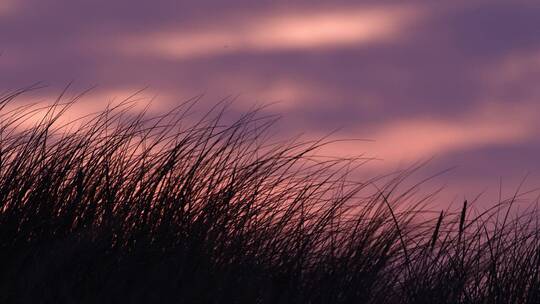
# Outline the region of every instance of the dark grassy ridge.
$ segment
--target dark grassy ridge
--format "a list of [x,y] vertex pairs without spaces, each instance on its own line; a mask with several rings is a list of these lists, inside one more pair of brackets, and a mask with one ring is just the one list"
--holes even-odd
[[444,212],[430,220],[423,220],[426,200],[413,195],[416,189],[396,190],[408,173],[396,175],[392,179],[351,182],[347,175],[363,160],[315,158],[316,150],[326,142],[272,142],[267,131],[276,119],[251,111],[233,123],[222,125],[224,106],[219,106],[198,120],[187,125],[192,100],[162,116],[149,118],[143,113],[132,115],[133,102],[126,101],[86,118],[80,128],[60,121],[71,102],[46,107],[47,114],[32,127],[22,127],[33,113],[32,108],[24,107],[8,110],[5,106],[19,95],[21,91],[4,95],[0,100],[0,299],[4,303],[427,303],[540,303],[540,231],[535,209],[517,214],[511,211],[517,197],[511,198],[480,214],[465,203],[459,213]]

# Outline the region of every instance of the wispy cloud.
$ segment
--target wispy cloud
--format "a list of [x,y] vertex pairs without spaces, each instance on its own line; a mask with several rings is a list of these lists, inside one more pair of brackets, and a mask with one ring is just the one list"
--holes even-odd
[[[399,164],[408,164],[412,162],[433,157],[440,157],[456,152],[496,145],[508,145],[529,140],[536,135],[537,128],[533,114],[537,109],[530,105],[520,108],[503,107],[494,105],[489,105],[481,108],[467,116],[453,119],[412,118],[390,122],[381,126],[375,126],[369,136],[374,142],[345,141],[330,145],[326,150],[325,154],[350,156],[363,154],[368,157],[375,157],[383,161],[375,161],[370,164],[377,168],[388,167],[393,167]],[[360,130],[356,134],[363,134],[367,133]]]
[[496,89],[503,88],[509,85],[521,84],[532,79],[536,79],[540,74],[540,48],[531,50],[511,52],[496,63],[480,71],[479,78],[489,85],[491,85],[491,89]]
[[0,16],[2,16],[10,14],[14,12],[16,8],[16,1],[10,0],[0,0]]
[[[163,113],[167,105],[152,103],[152,99],[156,94],[150,91],[142,91],[138,88],[107,88],[90,90],[85,94],[80,91],[70,91],[60,98],[60,103],[64,105],[72,101],[76,102],[71,104],[57,121],[56,127],[68,123],[70,128],[75,129],[85,123],[85,117],[87,118],[102,112],[108,105],[113,106],[125,102],[131,103],[124,109],[130,113],[139,113],[149,105],[148,112],[154,114]],[[24,118],[19,121],[18,127],[23,129],[33,126],[40,121],[47,115],[50,115],[48,106],[52,105],[60,97],[58,92],[45,92],[38,90],[33,92],[31,91],[18,97],[11,103],[7,104],[2,113],[12,112],[21,114],[24,113]],[[61,106],[56,109],[60,110]]]
[[280,50],[311,50],[321,48],[333,48],[351,45],[360,45],[392,39],[405,29],[407,25],[420,16],[420,10],[409,7],[382,7],[378,8],[348,9],[294,13],[252,16],[229,22],[225,22],[218,27],[187,30],[170,30],[151,32],[145,35],[123,39],[118,47],[124,52],[133,54],[142,53],[149,53],[177,58],[187,58],[243,51],[251,51],[260,52]]

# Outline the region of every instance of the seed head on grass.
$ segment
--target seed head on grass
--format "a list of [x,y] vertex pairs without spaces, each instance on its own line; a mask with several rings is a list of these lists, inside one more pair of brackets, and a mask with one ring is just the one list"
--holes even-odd
[[0,298],[3,302],[89,303],[104,302],[257,303],[535,303],[539,300],[540,243],[535,211],[512,218],[506,212],[502,223],[493,225],[491,221],[514,204],[504,202],[474,218],[466,201],[460,213],[441,212],[438,217],[422,221],[426,199],[412,199],[418,185],[398,193],[407,171],[388,179],[381,177],[355,182],[349,176],[359,159],[317,158],[317,150],[329,141],[274,141],[267,135],[277,118],[264,115],[262,109],[250,111],[231,123],[225,123],[227,106],[221,103],[195,121],[191,111],[197,100],[190,100],[162,115],[150,116],[146,110],[134,112],[134,101],[128,99],[107,107],[101,112],[68,122],[63,119],[74,101],[60,98],[50,106],[8,108],[25,90],[1,96],[0,103]]

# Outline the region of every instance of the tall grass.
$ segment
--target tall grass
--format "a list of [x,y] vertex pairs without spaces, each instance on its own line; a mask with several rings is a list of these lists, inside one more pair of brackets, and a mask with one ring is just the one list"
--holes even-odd
[[196,100],[189,101],[161,116],[150,116],[144,111],[133,113],[134,102],[126,100],[93,115],[67,122],[62,119],[72,103],[59,100],[41,109],[42,116],[36,121],[36,107],[9,107],[24,90],[3,95],[0,100],[0,297],[2,303],[378,303],[538,303],[540,299],[540,233],[536,209],[518,213],[512,211],[516,196],[480,213],[465,202],[459,212],[444,211],[425,220],[426,202],[433,197],[416,195],[416,186],[404,190],[400,187],[408,172],[387,178],[353,182],[348,176],[362,164],[362,159],[316,158],[318,149],[329,141],[276,141],[267,135],[276,118],[254,109],[231,123],[224,123],[225,107],[222,103],[196,120],[190,114]]

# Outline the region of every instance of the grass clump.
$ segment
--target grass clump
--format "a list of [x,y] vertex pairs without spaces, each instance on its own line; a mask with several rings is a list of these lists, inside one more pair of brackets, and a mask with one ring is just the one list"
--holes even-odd
[[224,124],[224,106],[218,106],[195,121],[188,115],[195,101],[189,101],[163,115],[150,117],[144,110],[133,114],[134,102],[126,100],[93,115],[66,123],[62,119],[72,102],[57,102],[41,109],[45,114],[35,121],[35,107],[7,108],[25,90],[6,94],[0,98],[0,281],[0,300],[4,303],[335,303],[538,303],[540,299],[540,237],[536,209],[518,214],[510,211],[518,196],[502,202],[482,213],[474,212],[465,201],[461,211],[453,213],[447,210],[432,218],[424,219],[426,200],[413,198],[416,186],[404,191],[397,191],[407,173],[385,179],[351,182],[349,175],[363,160],[316,158],[316,150],[328,142],[272,141],[267,132],[276,119],[252,110],[231,123]]

